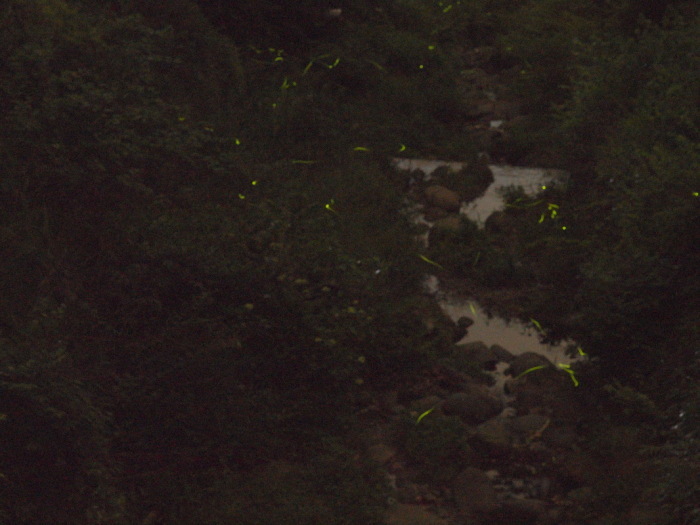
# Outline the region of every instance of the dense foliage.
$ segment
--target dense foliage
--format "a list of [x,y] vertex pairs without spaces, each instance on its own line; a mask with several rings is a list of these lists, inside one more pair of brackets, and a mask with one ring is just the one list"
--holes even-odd
[[[443,239],[432,249],[434,257],[477,283],[519,289],[518,304],[499,304],[502,311],[541,323],[551,340],[570,336],[596,360],[599,381],[622,382],[642,397],[648,395],[666,409],[664,424],[674,429],[665,448],[656,451],[664,471],[663,483],[645,488],[669,513],[669,522],[697,523],[698,516],[689,510],[700,489],[695,482],[674,495],[673,489],[688,472],[670,466],[677,455],[697,473],[698,351],[700,220],[700,161],[699,138],[700,67],[697,52],[700,42],[697,5],[689,2],[645,3],[569,2],[544,1],[527,3],[502,26],[498,39],[503,55],[511,54],[523,67],[513,89],[528,101],[526,110],[536,112],[514,128],[509,146],[516,158],[535,148],[555,152],[548,162],[572,171],[568,189],[550,188],[531,199],[515,189],[507,195],[506,213],[491,223],[490,235],[466,226],[454,239]],[[497,282],[489,275],[500,264]],[[610,494],[604,495],[602,505],[609,506]]]
[[[536,285],[518,307],[541,320],[552,338],[572,336],[600,363],[600,377],[613,376],[647,393],[614,388],[625,406],[653,397],[674,429],[652,454],[683,459],[683,469],[663,464],[664,479],[649,491],[675,520],[686,517],[698,493],[698,484],[682,484],[697,471],[699,307],[700,182],[698,26],[695,2],[564,2],[557,0],[454,2],[344,0],[332,5],[320,0],[170,1],[9,0],[0,6],[0,150],[3,160],[0,189],[0,521],[10,523],[283,523],[382,524],[383,485],[372,465],[358,464],[346,436],[358,413],[379,392],[399,388],[444,350],[450,335],[430,333],[420,318],[419,281],[426,268],[403,208],[402,181],[386,167],[386,158],[399,153],[475,160],[476,148],[464,131],[465,108],[457,83],[466,48],[487,44],[497,48],[492,67],[516,66],[519,75],[512,88],[538,116],[536,133],[518,135],[509,147],[524,152],[544,145],[573,176],[568,190],[551,189],[534,200],[514,192],[509,209],[520,239],[489,235],[470,224],[435,241],[431,258],[489,288]],[[427,463],[463,449],[458,431],[425,426],[405,437],[417,459]],[[327,16],[326,8],[343,7],[342,18]]]
[[[345,428],[369,392],[397,384],[439,348],[424,333],[414,308],[421,270],[399,195],[374,154],[423,138],[422,131],[398,135],[413,109],[424,112],[414,125],[440,130],[431,141],[448,133],[435,119],[452,97],[445,71],[435,66],[423,75],[417,61],[430,59],[398,49],[411,38],[415,53],[428,54],[426,35],[376,29],[359,14],[350,35],[341,40],[328,35],[315,44],[304,34],[279,44],[265,39],[290,23],[287,17],[257,25],[223,27],[233,38],[222,36],[193,2],[182,1],[156,7],[149,2],[114,2],[99,8],[88,2],[16,0],[3,5],[0,19],[3,176],[1,181],[2,295],[0,307],[1,338],[3,519],[13,522],[134,523],[152,511],[171,522],[241,519],[275,522],[235,506],[217,516],[202,517],[203,490],[238,494],[236,486],[215,486],[216,472],[243,472],[276,458],[317,457],[329,476],[345,459],[324,443]],[[349,468],[346,490],[336,496],[350,508],[338,523],[372,523],[375,503],[351,493],[367,472]],[[403,72],[387,72],[390,55],[406,58]],[[266,9],[252,2],[233,8],[265,15]],[[422,92],[434,93],[436,103],[424,111]],[[392,118],[382,106],[391,100]]]

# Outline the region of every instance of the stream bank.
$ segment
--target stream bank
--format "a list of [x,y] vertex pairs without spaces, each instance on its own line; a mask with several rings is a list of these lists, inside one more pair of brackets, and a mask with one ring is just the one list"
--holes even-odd
[[[437,276],[427,276],[426,293],[439,304],[444,319],[426,318],[428,324],[454,323],[454,345],[452,354],[426,373],[422,384],[397,394],[385,409],[391,414],[384,429],[372,438],[368,450],[373,460],[383,464],[395,493],[395,501],[388,524],[401,525],[417,523],[447,524],[452,523],[561,523],[566,509],[572,505],[568,493],[579,484],[567,467],[577,463],[573,457],[579,453],[577,425],[580,406],[573,372],[567,373],[570,361],[562,346],[542,345],[533,331],[520,323],[491,318],[474,299],[444,288]],[[498,205],[498,188],[518,182],[518,174],[526,191],[533,192],[562,174],[529,169],[522,174],[514,167],[492,167],[498,175],[479,199],[456,208],[467,217],[477,209],[486,218]],[[423,182],[430,181],[432,171],[444,165],[456,171],[465,167],[459,163],[408,160],[396,162],[398,167],[424,170]],[[417,221],[432,227],[434,223],[420,213],[439,205],[426,188],[426,202],[418,211]],[[443,199],[442,209],[453,213],[456,207],[449,199]],[[426,477],[426,469],[440,471]]]
[[[573,364],[563,346],[541,345],[535,328],[489,316],[488,293],[496,307],[513,300],[522,290],[503,288],[487,291],[486,309],[480,307],[485,288],[471,287],[469,281],[451,278],[443,269],[426,278],[426,301],[422,317],[427,329],[437,337],[446,331],[452,339],[451,351],[423,373],[418,381],[377,400],[363,411],[357,437],[369,460],[380,465],[390,489],[388,525],[583,525],[589,523],[608,523],[592,519],[608,512],[607,488],[637,481],[640,475],[655,475],[659,466],[634,456],[646,438],[624,420],[614,421],[600,402],[600,386],[590,383],[586,360]],[[461,203],[457,206],[449,193],[434,190],[431,198],[430,178],[414,173],[410,176],[416,183],[426,182],[416,194],[422,202],[408,209],[429,229],[422,239],[429,244],[436,220],[427,220],[425,213],[438,206],[446,213],[438,221],[475,208]],[[651,524],[660,522],[657,509],[642,499],[632,506],[632,523]],[[530,186],[533,191],[547,181],[538,178]],[[425,165],[440,170],[439,161],[427,161]],[[505,300],[497,295],[510,294]]]
[[[686,514],[665,515],[661,507],[663,496],[674,501],[692,500],[694,477],[674,485],[675,471],[697,472],[697,463],[679,454],[674,458],[661,450],[668,437],[663,427],[666,423],[651,399],[636,390],[629,374],[619,382],[590,363],[580,364],[580,383],[577,387],[555,363],[542,361],[518,363],[514,349],[491,340],[479,342],[476,323],[467,329],[475,339],[454,346],[453,353],[424,374],[423,383],[396,393],[387,403],[387,437],[379,438],[370,449],[377,462],[383,464],[397,500],[388,522],[394,525],[503,524],[521,523],[579,525],[697,523],[698,509],[691,504]],[[569,296],[556,297],[558,276],[575,275],[566,255],[577,247],[562,241],[553,250],[535,236],[561,234],[562,224],[551,220],[538,229],[539,210],[530,212],[526,219],[503,213],[488,221],[480,212],[471,218],[481,221],[494,242],[507,255],[527,219],[533,251],[542,250],[543,255],[527,253],[529,264],[542,266],[532,283],[519,282],[512,287],[506,278],[493,286],[452,275],[448,269],[435,270],[450,254],[475,237],[473,226],[464,226],[457,213],[469,199],[442,190],[421,188],[417,195],[426,204],[420,222],[427,226],[422,239],[426,247],[431,243],[431,233],[439,229],[453,235],[443,252],[425,252],[440,284],[429,289],[430,297],[444,304],[446,295],[462,303],[460,311],[448,312],[450,323],[459,319],[474,296],[488,311],[505,312],[510,316],[527,319],[531,315],[522,304],[543,304],[543,301],[518,301],[531,293],[541,293],[566,331]],[[552,166],[554,154],[534,148],[518,151],[518,134],[528,133],[527,119],[496,76],[483,71],[488,59],[475,59],[474,68],[465,72],[466,97],[473,101],[473,120],[466,125],[481,150],[489,152],[488,162]],[[499,396],[491,374],[505,364],[511,369],[504,384],[507,397]],[[457,259],[464,264],[478,260],[479,253],[462,252]],[[409,161],[412,170],[421,162],[433,169],[441,169],[440,161]],[[526,433],[518,433],[529,423]]]

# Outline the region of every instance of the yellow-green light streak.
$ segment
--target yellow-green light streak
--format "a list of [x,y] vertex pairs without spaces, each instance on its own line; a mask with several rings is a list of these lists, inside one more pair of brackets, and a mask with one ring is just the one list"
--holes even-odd
[[539,366],[532,367],[526,370],[514,378],[517,379],[515,380],[519,379],[525,375],[534,371],[546,368],[546,365],[537,365]]
[[416,421],[416,424],[419,424],[421,421],[423,419],[428,415],[434,411],[436,407],[433,407],[419,415]]
[[444,267],[421,254],[417,255],[424,261],[439,268],[444,270]]
[[568,373],[575,387],[578,387],[580,383],[579,382],[575,376],[575,374],[570,365],[566,364],[561,364],[561,363],[557,365],[564,371]]
[[336,214],[338,214],[336,210],[333,207],[334,203],[335,205],[334,199],[331,199],[329,203],[326,203],[324,207],[328,210]]

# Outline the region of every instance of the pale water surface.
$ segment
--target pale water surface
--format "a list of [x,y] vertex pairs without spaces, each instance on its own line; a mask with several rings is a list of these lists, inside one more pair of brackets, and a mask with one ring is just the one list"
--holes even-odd
[[[442,309],[455,321],[464,316],[471,318],[474,322],[467,335],[460,343],[481,341],[488,345],[498,344],[516,355],[526,352],[535,352],[545,356],[554,363],[568,364],[572,360],[564,353],[569,341],[555,346],[541,344],[535,330],[517,321],[510,322],[498,317],[489,318],[476,301],[468,297],[461,297],[441,288],[436,276],[427,276],[425,283],[426,290],[435,295]],[[529,195],[533,195],[542,190],[544,186],[555,184],[566,184],[568,176],[565,171],[503,165],[489,165],[495,179],[483,196],[469,203],[464,203],[460,212],[481,225],[492,212],[505,208],[500,190],[512,186],[520,186]],[[425,173],[424,180],[430,180],[430,174],[437,168],[446,165],[458,172],[465,163],[418,159],[393,159],[397,168],[409,171],[420,170]],[[417,221],[429,224],[420,215]],[[506,367],[500,366],[499,371]]]

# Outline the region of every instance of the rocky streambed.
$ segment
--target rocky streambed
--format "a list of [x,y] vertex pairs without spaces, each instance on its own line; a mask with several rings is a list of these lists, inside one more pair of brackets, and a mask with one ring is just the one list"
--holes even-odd
[[[561,346],[542,345],[528,326],[487,317],[475,299],[443,288],[436,276],[426,276],[426,300],[441,308],[426,307],[425,323],[429,328],[450,327],[454,344],[451,354],[425,373],[421,382],[366,409],[370,432],[363,437],[370,458],[381,465],[391,489],[389,525],[506,524],[567,524],[567,514],[577,503],[577,494],[588,490],[587,478],[594,473],[579,446],[578,427],[584,407],[570,359]],[[495,179],[481,198],[466,204],[446,188],[427,185],[423,191],[423,202],[417,205],[417,220],[429,226],[461,213],[483,222],[500,204],[497,188],[517,183],[530,193],[561,178],[561,172],[494,166]],[[411,160],[396,162],[399,167],[422,170],[428,183],[432,170],[445,166],[459,171],[461,164]]]
[[[436,271],[437,276],[426,276],[426,304],[422,316],[427,329],[451,334],[453,351],[424,373],[420,381],[379,399],[362,412],[368,423],[358,437],[369,458],[379,466],[390,488],[388,525],[573,525],[625,523],[652,525],[671,522],[643,487],[670,467],[638,452],[654,441],[629,414],[630,390],[592,383],[595,372],[579,384],[577,374],[595,366],[584,361],[572,363],[564,348],[541,345],[533,327],[488,316],[475,297],[477,294],[488,308],[506,303],[508,312],[529,289],[480,290],[476,295],[471,285]],[[409,208],[425,229],[421,239],[427,247],[433,231],[458,231],[463,226],[460,215],[464,215],[507,244],[515,230],[501,207],[500,189],[516,184],[531,195],[551,184],[568,184],[566,172],[511,166],[505,162],[552,165],[552,154],[544,148],[524,149],[517,139],[528,131],[531,117],[523,114],[522,102],[508,88],[509,78],[518,76],[518,69],[488,73],[491,49],[482,48],[471,51],[471,68],[461,73],[465,99],[472,110],[466,130],[480,149],[499,162],[493,165],[485,154],[478,165],[422,159],[395,159],[395,167],[411,172]],[[441,178],[460,184],[458,172],[465,169],[480,182],[459,188],[439,182]],[[436,170],[450,173],[431,181]]]

